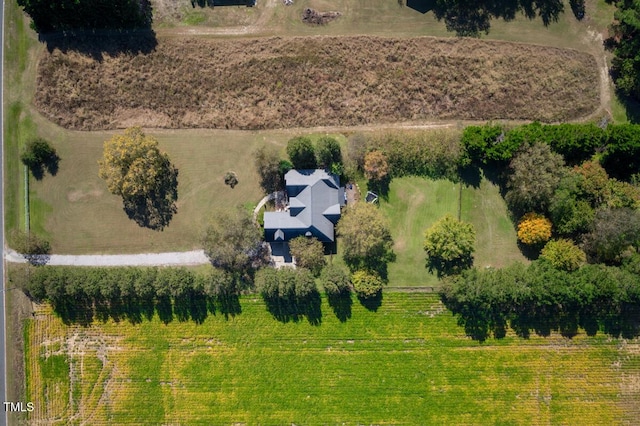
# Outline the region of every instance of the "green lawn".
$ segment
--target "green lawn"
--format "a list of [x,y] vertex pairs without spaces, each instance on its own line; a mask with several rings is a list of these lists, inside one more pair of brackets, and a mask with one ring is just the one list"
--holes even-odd
[[388,201],[380,200],[380,207],[389,219],[391,226],[391,233],[394,240],[394,251],[396,255],[396,261],[389,264],[389,286],[430,286],[435,287],[439,285],[437,276],[426,269],[426,257],[423,249],[424,231],[440,218],[448,214],[457,217],[459,198],[459,185],[447,180],[433,180],[417,177],[394,178],[390,185]]
[[476,248],[474,256],[474,266],[481,268],[489,266],[499,268],[506,266],[517,261],[524,262],[529,262],[522,254],[517,244],[517,236],[514,225],[509,216],[506,204],[499,192],[498,186],[483,178],[477,188],[464,185],[462,190],[461,219],[473,224],[476,232]]
[[[392,180],[388,201],[381,200],[380,207],[390,220],[396,261],[389,264],[389,283],[391,287],[439,286],[437,276],[427,270],[425,253],[423,249],[424,231],[436,221],[448,214],[457,218],[460,204],[460,185],[446,180],[433,180],[417,177],[406,177]],[[476,230],[476,248],[474,258],[474,265],[480,267],[488,266],[501,267],[516,261],[526,261],[517,246],[515,230],[508,216],[508,211],[497,186],[483,178],[478,188],[463,186],[461,219],[472,223]]]
[[[232,209],[237,205],[257,204],[263,195],[253,163],[253,151],[261,144],[271,145],[283,150],[287,140],[302,132],[280,131],[264,133],[233,131],[195,130],[168,131],[154,130],[147,131],[159,140],[161,149],[166,150],[178,170],[178,211],[165,231],[155,231],[140,227],[125,215],[120,198],[109,193],[104,182],[98,176],[98,161],[102,155],[103,142],[114,132],[68,132],[39,119],[39,128],[47,131],[61,159],[57,176],[46,175],[42,181],[31,180],[31,227],[51,240],[53,252],[74,254],[178,251],[200,248],[201,235],[207,223],[217,212]],[[224,174],[231,170],[236,172],[239,182],[233,189],[223,183]],[[343,142],[344,136],[333,135]],[[320,136],[313,135],[312,140]]]
[[[110,322],[85,328],[64,326],[44,310],[28,323],[29,345],[42,349],[28,352],[32,358],[46,351],[54,356],[68,355],[76,378],[60,379],[63,363],[27,359],[29,379],[38,384],[57,377],[60,393],[49,394],[49,400],[35,399],[37,408],[30,419],[33,423],[45,423],[57,414],[61,423],[73,416],[75,421],[96,424],[229,424],[233,423],[270,424],[532,424],[532,419],[541,424],[620,424],[625,418],[625,409],[632,409],[638,391],[622,392],[622,376],[637,380],[638,342],[623,345],[602,335],[590,338],[581,334],[571,340],[559,337],[520,339],[512,336],[479,344],[466,338],[454,319],[431,294],[387,293],[377,313],[366,310],[354,299],[350,320],[339,322],[323,298],[321,326],[311,326],[306,320],[296,323],[279,323],[270,316],[261,300],[250,296],[241,298],[242,314],[226,321],[223,316],[209,316],[202,325],[177,321],[164,325],[157,319],[137,325]],[[44,367],[55,364],[56,375],[45,374]],[[70,387],[74,402],[68,405]]]

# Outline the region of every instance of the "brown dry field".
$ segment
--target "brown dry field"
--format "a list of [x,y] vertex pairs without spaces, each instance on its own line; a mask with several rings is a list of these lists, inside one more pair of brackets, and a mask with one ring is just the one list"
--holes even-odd
[[80,130],[113,129],[137,125],[159,128],[197,128],[262,129],[325,126],[346,126],[441,119],[488,120],[496,119],[535,120],[546,122],[577,120],[594,112],[600,103],[598,67],[592,55],[572,50],[515,43],[464,39],[446,39],[430,38],[396,39],[366,36],[336,37],[311,37],[239,39],[175,38],[160,39],[156,49],[150,54],[105,56],[100,60],[74,51],[64,53],[57,49],[43,53],[39,63],[35,104],[42,114],[63,127]]

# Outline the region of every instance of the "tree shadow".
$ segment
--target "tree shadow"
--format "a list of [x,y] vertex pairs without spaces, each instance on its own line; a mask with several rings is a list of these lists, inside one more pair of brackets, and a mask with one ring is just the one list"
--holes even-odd
[[619,101],[623,106],[625,110],[626,117],[629,122],[633,124],[640,124],[640,102],[630,97],[620,94],[622,93],[617,92],[617,97]]
[[139,226],[159,231],[163,230],[169,224],[177,210],[176,202],[178,198],[177,182],[178,170],[172,167],[169,175],[164,177],[165,180],[161,186],[145,195],[126,198],[123,199],[124,209],[128,217],[136,222]]
[[377,194],[379,198],[383,199],[384,201],[388,201],[389,192],[389,188],[391,179],[388,175],[383,178],[379,180],[371,180],[367,181],[367,190],[373,192]]
[[161,321],[165,324],[167,324],[173,321],[173,310],[170,298],[167,296],[161,296],[157,298],[156,305],[156,311]]
[[[62,320],[66,324],[76,324],[88,326],[95,320],[106,322],[110,320],[117,322],[127,319],[131,324],[139,324],[145,320],[150,321],[156,312],[161,321],[166,325],[176,319],[181,322],[193,321],[197,324],[202,324],[211,312],[214,316],[218,310],[227,319],[234,317],[242,312],[238,294],[231,293],[214,298],[208,297],[200,292],[191,290],[173,299],[168,296],[162,296],[155,299],[128,295],[115,295],[109,299],[97,295],[89,296],[84,293],[69,295],[51,301],[54,311]],[[291,315],[290,320],[306,317],[311,324],[318,325],[321,321],[320,297],[318,292],[297,302],[293,311],[287,312],[283,311],[284,316]]]
[[562,0],[521,0],[517,1],[507,0],[499,0],[495,1],[483,0],[471,2],[463,0],[435,0],[431,1],[417,0],[407,0],[407,6],[421,13],[433,11],[436,18],[440,21],[444,20],[447,30],[455,32],[457,36],[478,37],[483,33],[488,34],[491,26],[491,20],[501,18],[507,22],[513,20],[519,12],[531,20],[539,16],[545,26],[557,21],[564,8]]
[[178,321],[183,322],[191,320],[198,324],[202,324],[206,318],[208,314],[207,298],[204,294],[192,291],[188,291],[179,297],[175,297],[173,303],[173,312]]
[[284,323],[291,322],[300,322],[305,316],[311,325],[320,325],[322,319],[321,304],[321,300],[319,292],[315,291],[303,298],[288,297],[290,298],[274,297],[270,298],[264,297],[267,309],[272,316],[279,321]]
[[471,165],[460,168],[458,173],[461,180],[467,187],[478,189],[482,180],[482,175],[480,167],[476,165]]
[[538,259],[541,251],[544,245],[545,244],[539,245],[530,245],[524,244],[520,241],[518,241],[517,244],[521,252],[527,259],[532,261]]
[[371,312],[376,312],[382,304],[383,296],[383,291],[378,291],[374,296],[368,297],[363,297],[358,294],[358,299],[361,305]]
[[60,299],[51,300],[51,304],[54,311],[60,318],[65,325],[78,324],[84,326],[89,326],[94,320],[94,307],[91,299],[81,295],[76,295],[76,297],[64,297]]
[[580,21],[585,17],[586,10],[585,5],[585,0],[571,0],[569,1],[571,9],[576,19]]
[[470,268],[473,264],[473,256],[471,255],[452,261],[445,261],[441,259],[433,257],[428,258],[425,266],[430,273],[436,273],[438,278],[443,278],[448,276],[460,274],[464,270]]
[[434,0],[406,0],[406,6],[410,8],[415,10],[420,13],[425,14],[430,11],[434,9]]
[[41,181],[44,177],[46,171],[52,176],[56,176],[59,168],[60,157],[56,154],[54,154],[49,157],[45,159],[41,162],[36,164],[33,163],[28,165],[29,170],[32,175],[36,180]]
[[214,308],[220,311],[225,318],[234,317],[242,312],[241,306],[239,300],[238,294],[225,294],[216,298]]
[[57,49],[63,53],[76,52],[87,56],[99,62],[103,61],[105,56],[114,57],[123,54],[133,55],[148,54],[154,51],[158,44],[155,32],[150,29],[118,30],[70,30],[62,32],[42,34],[39,35],[39,41],[43,42],[50,53]]
[[351,294],[348,290],[337,294],[328,294],[328,302],[333,311],[336,316],[341,322],[345,322],[352,317],[352,306],[353,302]]

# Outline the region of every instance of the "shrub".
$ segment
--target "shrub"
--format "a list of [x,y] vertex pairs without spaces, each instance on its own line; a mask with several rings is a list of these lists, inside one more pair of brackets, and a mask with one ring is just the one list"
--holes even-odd
[[238,180],[236,175],[235,172],[230,171],[225,174],[224,179],[225,184],[233,188],[238,184]]
[[498,125],[488,124],[481,126],[469,126],[465,128],[461,141],[465,157],[473,161],[484,163],[509,161],[520,147],[525,143],[531,144],[537,142],[548,144],[554,152],[562,155],[567,163],[573,165],[578,164],[590,158],[600,147],[604,146],[606,138],[606,131],[592,123],[584,124],[541,125],[540,123],[532,123],[527,125],[518,126],[511,129],[507,129]]
[[10,235],[11,243],[16,251],[22,254],[29,255],[35,255],[48,254],[51,249],[49,242],[32,233],[26,233],[18,231],[13,231]]
[[541,215],[534,213],[528,213],[522,217],[518,225],[517,235],[519,240],[524,244],[533,246],[540,245],[547,242],[551,238],[552,224],[548,219]]
[[558,240],[552,240],[547,243],[541,251],[540,258],[544,259],[550,262],[555,268],[567,271],[573,271],[577,269],[586,262],[586,253],[574,244],[571,240],[565,239],[560,239]]
[[360,270],[353,273],[351,279],[355,291],[361,298],[370,298],[375,296],[383,289],[383,281],[377,274],[364,270]]

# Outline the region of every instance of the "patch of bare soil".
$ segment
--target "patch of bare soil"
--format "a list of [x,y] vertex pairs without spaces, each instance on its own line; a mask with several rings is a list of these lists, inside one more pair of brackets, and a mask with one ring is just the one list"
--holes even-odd
[[310,8],[306,8],[302,15],[302,20],[304,23],[318,25],[324,25],[336,19],[341,16],[341,13],[332,11],[328,12],[319,12],[315,10]]
[[449,119],[490,120],[495,119],[563,121],[581,118],[595,111],[599,107],[600,87],[598,67],[593,56],[578,51],[531,45],[470,39],[442,39],[430,38],[394,39],[364,36],[237,39],[175,38],[161,39],[155,50],[148,54],[122,54],[95,59],[77,52],[45,51],[39,62],[35,105],[46,117],[63,127],[80,130],[111,129],[137,125],[152,127],[254,129],[330,126],[350,126]]

